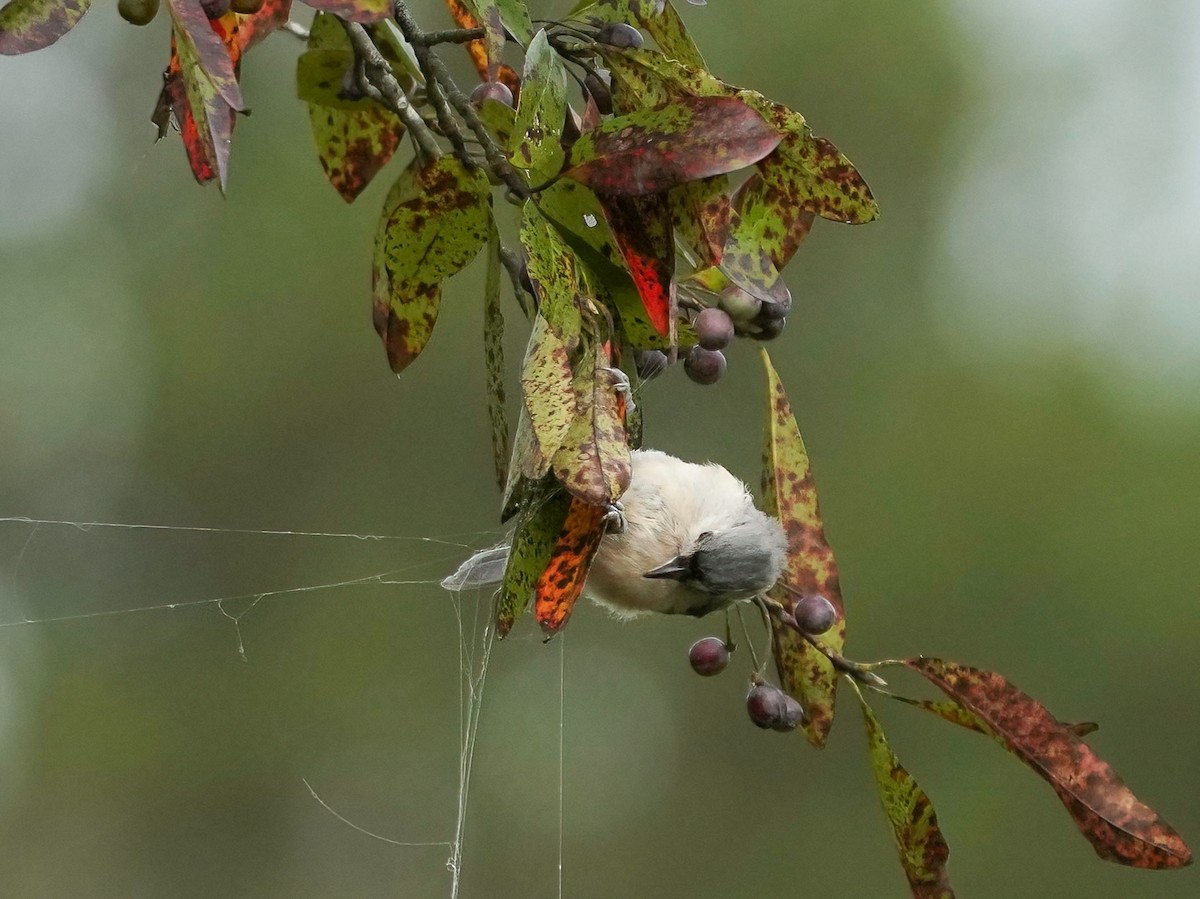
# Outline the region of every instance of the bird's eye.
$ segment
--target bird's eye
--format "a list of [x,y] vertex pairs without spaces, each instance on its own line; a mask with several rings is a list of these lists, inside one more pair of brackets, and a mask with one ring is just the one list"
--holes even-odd
[[707,542],[713,535],[711,531],[707,531],[700,534],[697,538],[697,543],[699,544]]

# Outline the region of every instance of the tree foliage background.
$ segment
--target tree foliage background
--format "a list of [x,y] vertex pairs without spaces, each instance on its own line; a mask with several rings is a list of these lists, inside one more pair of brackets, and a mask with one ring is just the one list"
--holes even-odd
[[[855,655],[943,652],[1004,672],[1064,716],[1107,724],[1090,741],[1184,834],[1200,829],[1191,653],[1196,641],[1200,333],[1195,312],[1196,135],[1172,126],[1193,73],[1200,25],[1184,4],[1150,23],[1130,3],[1060,18],[1026,4],[988,12],[977,3],[714,3],[683,13],[715,72],[798,108],[866,172],[886,215],[867,230],[818,226],[786,273],[797,308],[772,352],[802,421],[855,620]],[[279,34],[249,57],[242,77],[254,115],[239,125],[227,199],[194,186],[175,141],[153,146],[146,114],[158,90],[164,31],[129,27],[101,8],[55,47],[6,62],[0,79],[0,515],[412,535],[472,534],[496,520],[478,340],[480,263],[447,287],[441,324],[422,361],[397,382],[382,363],[363,307],[379,198],[347,208],[320,175],[303,106],[292,97],[296,43]],[[355,823],[400,840],[442,840],[450,832],[457,779],[457,664],[453,620],[435,586],[348,589],[264,600],[241,620],[248,663],[241,663],[233,624],[212,606],[0,629],[0,864],[13,895],[436,895],[445,887],[444,848],[397,848],[363,838],[317,806],[300,777]],[[712,623],[670,620],[621,625],[583,605],[566,640],[564,864],[569,895],[779,895],[801,890],[904,896],[853,720],[840,723],[824,753],[746,727],[737,678],[699,683],[683,661],[687,645]],[[458,553],[432,545],[41,530],[0,524],[0,623],[318,584],[413,564],[416,579],[445,573]],[[1013,872],[1046,895],[1188,897],[1198,875],[1153,876],[1098,863],[1042,785],[980,739],[885,706],[890,741],[937,802],[961,896],[1010,896]],[[464,895],[554,895],[557,835],[558,651],[527,631],[498,648],[489,680],[465,850]],[[760,444],[760,375],[752,347],[738,346],[722,384],[701,390],[674,370],[645,393],[649,444],[689,457],[713,457],[754,483]],[[1162,154],[1135,178],[1171,204],[1144,203],[1118,139]],[[432,2],[416,9],[431,26],[446,14]]]

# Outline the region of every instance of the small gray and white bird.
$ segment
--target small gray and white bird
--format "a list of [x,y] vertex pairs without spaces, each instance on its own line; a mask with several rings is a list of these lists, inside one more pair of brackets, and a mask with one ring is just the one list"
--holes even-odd
[[[623,617],[648,612],[700,616],[768,590],[778,579],[785,565],[787,542],[781,524],[755,507],[746,485],[718,463],[692,464],[660,451],[642,450],[632,452],[632,479],[621,501],[625,528],[605,534],[591,566],[583,592]],[[505,544],[476,554],[441,583],[446,589],[456,591],[501,581],[509,547]]]

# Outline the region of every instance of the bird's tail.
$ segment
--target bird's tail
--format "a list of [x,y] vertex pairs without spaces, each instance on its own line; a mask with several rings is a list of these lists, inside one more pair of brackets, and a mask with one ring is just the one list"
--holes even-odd
[[503,578],[508,559],[510,548],[509,543],[502,543],[493,547],[479,551],[463,562],[455,572],[441,581],[441,586],[448,591],[457,592],[499,583]]

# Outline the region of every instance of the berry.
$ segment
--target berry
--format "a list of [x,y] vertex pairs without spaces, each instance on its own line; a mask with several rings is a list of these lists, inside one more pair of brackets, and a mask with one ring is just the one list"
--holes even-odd
[[669,360],[666,354],[659,350],[638,350],[635,354],[635,365],[638,375],[644,380],[648,380],[658,376],[669,364]]
[[231,0],[230,7],[234,12],[242,14],[253,14],[259,12],[264,4],[264,0]]
[[753,723],[763,729],[774,729],[784,724],[788,719],[787,696],[778,688],[768,683],[760,683],[752,687],[746,696],[746,709]]
[[155,17],[159,9],[160,4],[159,0],[119,0],[118,7],[118,12],[124,20],[134,25],[143,26],[149,24]]
[[718,637],[705,637],[695,642],[691,647],[688,654],[689,661],[694,671],[703,676],[712,676],[718,674],[726,668],[730,659],[730,652],[726,643]]
[[729,314],[720,308],[706,308],[698,314],[693,324],[697,334],[699,345],[707,350],[720,350],[728,346],[734,336],[734,329],[733,322]]
[[627,23],[610,23],[599,30],[596,36],[596,41],[621,49],[640,49],[644,44],[644,39],[640,31]]
[[772,725],[772,729],[781,732],[788,732],[795,729],[798,725],[804,722],[807,716],[802,705],[790,695],[784,694],[784,713],[782,718]]
[[837,612],[832,603],[825,597],[819,594],[810,594],[800,598],[796,603],[793,609],[793,616],[799,629],[809,634],[816,635],[825,633],[833,626],[837,619]]
[[786,323],[786,319],[781,318],[773,320],[762,322],[756,320],[746,332],[754,339],[761,341],[768,341],[777,338],[784,330]]
[[757,316],[762,305],[761,301],[739,287],[732,285],[723,290],[719,299],[719,307],[723,310],[736,322],[748,322]]
[[477,108],[486,100],[494,100],[510,107],[514,107],[514,97],[509,87],[501,82],[490,81],[482,83],[475,87],[470,96],[471,101]]
[[694,346],[684,361],[685,371],[690,379],[699,384],[706,385],[712,384],[719,380],[726,370],[727,364],[724,355],[719,351],[705,349],[699,346]]
[[230,0],[200,0],[205,13],[209,19],[221,18],[229,9],[230,5]]
[[763,302],[756,317],[756,323],[762,324],[767,322],[785,319],[792,309],[792,301],[790,292],[785,288],[781,299],[775,302]]

